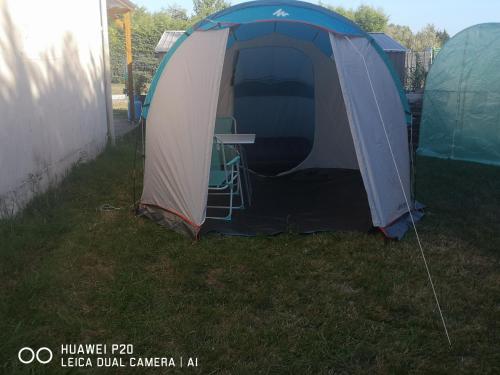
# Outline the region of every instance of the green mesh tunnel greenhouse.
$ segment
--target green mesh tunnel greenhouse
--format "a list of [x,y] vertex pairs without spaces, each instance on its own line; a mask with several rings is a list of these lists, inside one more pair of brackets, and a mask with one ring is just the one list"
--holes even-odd
[[476,162],[495,165],[500,165],[500,23],[489,23],[474,26],[466,29],[450,39],[438,55],[429,73],[425,89],[419,147],[419,154],[427,156]]

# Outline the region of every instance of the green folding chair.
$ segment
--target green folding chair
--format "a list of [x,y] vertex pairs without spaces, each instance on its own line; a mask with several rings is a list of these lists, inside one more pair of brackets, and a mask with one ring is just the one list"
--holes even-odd
[[[236,119],[231,116],[227,117],[216,117],[215,128],[214,134],[237,134],[237,126]],[[235,146],[229,145],[224,145],[225,156],[230,160],[236,156],[238,152]]]
[[[247,204],[251,204],[251,187],[249,182],[250,178],[248,171],[248,167],[246,163],[246,159],[243,148],[230,145],[225,145],[225,149],[226,155],[229,159],[237,154],[240,156],[240,167],[242,167],[242,174],[245,182],[246,192]],[[215,134],[237,134],[237,122],[235,118],[231,116],[227,116],[223,117],[217,117],[215,124]]]
[[[231,221],[232,217],[232,213],[234,209],[244,208],[244,203],[241,191],[240,157],[236,149],[232,148],[228,149],[214,137],[212,152],[211,164],[209,180],[209,195],[229,196],[229,205],[207,206],[207,209],[221,209],[228,214],[221,216],[206,216],[210,219],[217,219]],[[234,207],[234,196],[240,197],[240,205]],[[226,151],[230,151],[227,156]]]
[[[247,169],[244,164],[245,160],[241,154],[242,150],[236,146],[232,145],[224,145],[225,156],[227,160],[231,160],[237,156],[239,156],[238,174],[240,180],[242,175],[241,172],[242,172],[245,179],[244,181],[248,184],[249,177],[247,174]],[[222,117],[217,117],[215,124],[215,134],[237,134],[237,123],[236,119],[232,116],[226,116]],[[238,188],[236,195],[240,196],[241,201],[241,205],[233,208],[237,209],[241,209],[245,208],[241,181],[239,181]],[[249,194],[250,190],[249,186],[247,186],[247,193]],[[241,170],[242,165],[244,167],[242,171]]]
[[218,117],[216,118],[215,127],[215,134],[236,134],[237,132],[237,125],[236,120],[235,118],[231,116],[226,116],[228,117]]

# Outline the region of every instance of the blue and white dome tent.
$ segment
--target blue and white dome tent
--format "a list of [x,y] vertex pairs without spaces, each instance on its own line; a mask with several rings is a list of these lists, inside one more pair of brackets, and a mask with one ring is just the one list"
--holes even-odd
[[414,207],[410,200],[410,168],[406,127],[409,117],[407,101],[400,83],[384,53],[371,36],[343,16],[319,6],[299,1],[253,1],[228,8],[206,18],[182,35],[163,59],[154,78],[144,105],[143,116],[147,120],[145,173],[141,206],[144,213],[174,228],[186,230],[196,236],[205,222],[212,147],[216,118],[232,116],[237,120],[239,133],[256,133],[257,143],[247,149],[249,167],[260,174],[284,176],[308,169],[359,171],[366,194],[358,199],[367,200],[372,224],[386,232]]

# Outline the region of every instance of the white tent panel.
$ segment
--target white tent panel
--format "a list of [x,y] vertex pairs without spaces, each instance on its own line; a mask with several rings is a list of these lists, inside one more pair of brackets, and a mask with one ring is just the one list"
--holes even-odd
[[223,67],[219,96],[218,100],[217,115],[218,117],[222,117],[233,116],[234,112],[234,94],[233,79],[234,69],[236,62],[238,54],[238,50],[234,48],[231,48],[226,50]]
[[354,142],[359,166],[367,194],[374,226],[383,227],[391,223],[407,211],[404,193],[410,199],[409,155],[404,112],[397,88],[383,60],[367,39],[330,34],[331,43]]
[[311,51],[314,51],[316,58],[316,78],[315,82],[316,90],[316,113],[315,136],[313,148],[307,158],[290,172],[311,168],[331,168],[358,169],[355,151],[351,134],[340,84],[335,64],[330,58],[317,49],[313,47]]
[[145,166],[143,195],[141,200],[142,204],[157,206],[188,221],[196,228],[204,222],[208,190],[208,184],[213,136],[222,70],[229,28],[219,30],[195,32],[182,43],[165,68],[159,80],[148,114],[146,140],[148,151]]

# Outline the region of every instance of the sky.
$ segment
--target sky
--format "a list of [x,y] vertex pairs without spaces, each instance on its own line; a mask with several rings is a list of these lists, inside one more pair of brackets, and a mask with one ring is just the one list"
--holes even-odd
[[[350,8],[365,4],[381,8],[391,17],[389,22],[409,26],[415,32],[431,22],[441,29],[446,29],[451,36],[467,27],[480,23],[489,22],[500,22],[500,0],[494,0],[372,0],[323,0],[324,3]],[[176,4],[192,12],[192,0],[132,0],[136,5],[144,7],[151,11],[156,11],[167,7],[172,4]],[[231,4],[241,3],[241,0],[230,0]],[[312,3],[319,3],[313,0]]]

